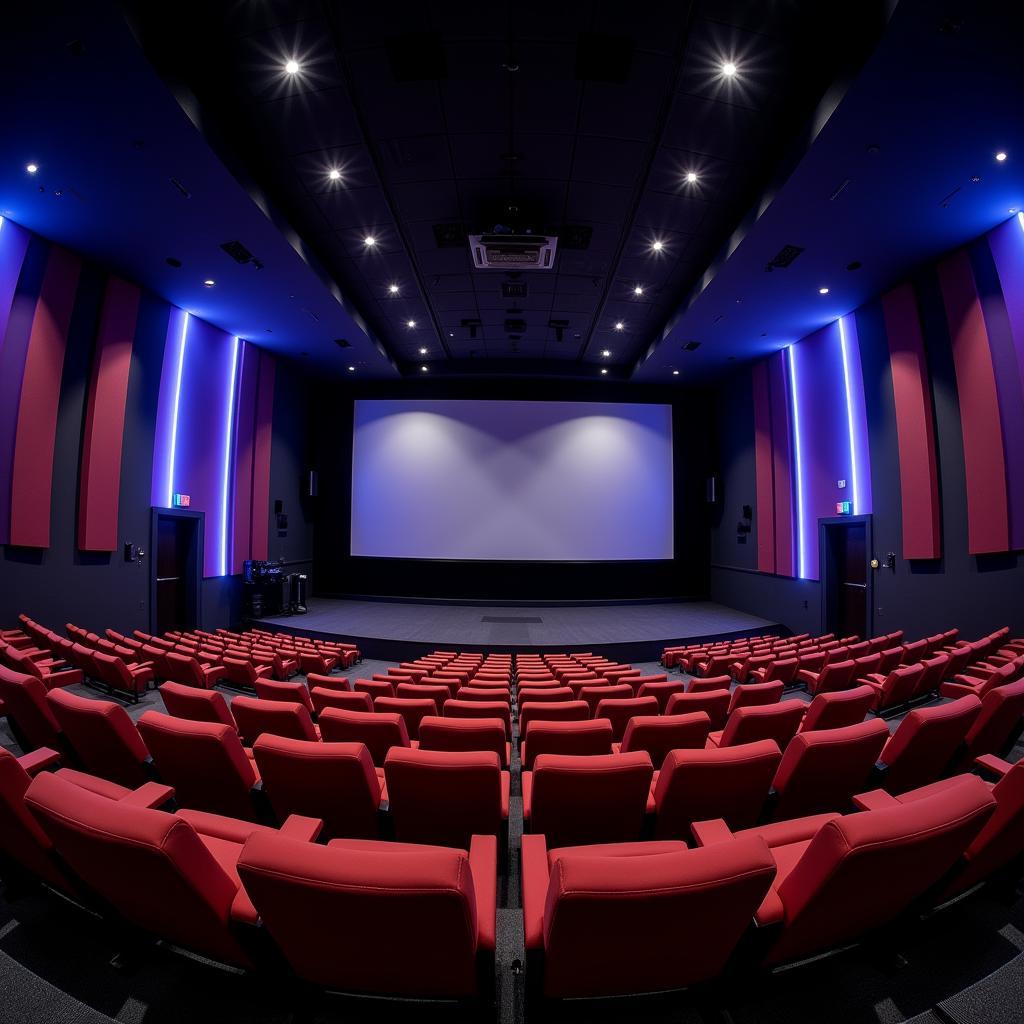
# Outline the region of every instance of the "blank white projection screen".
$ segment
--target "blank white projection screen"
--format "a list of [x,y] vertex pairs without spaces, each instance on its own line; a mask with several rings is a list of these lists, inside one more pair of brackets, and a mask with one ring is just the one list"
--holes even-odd
[[610,561],[671,559],[673,555],[673,486],[671,406],[666,405],[557,402],[359,400],[355,401],[352,485],[351,554],[359,556],[465,560]]

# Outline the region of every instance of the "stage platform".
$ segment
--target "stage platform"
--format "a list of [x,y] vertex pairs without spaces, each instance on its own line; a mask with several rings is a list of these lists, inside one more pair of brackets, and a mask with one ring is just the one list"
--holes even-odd
[[711,602],[701,601],[573,605],[494,605],[384,600],[352,600],[313,598],[304,615],[268,617],[252,621],[254,626],[357,643],[365,657],[406,661],[436,648],[491,652],[592,650],[625,661],[654,661],[666,645],[710,639],[733,638],[769,632],[786,632],[782,625]]

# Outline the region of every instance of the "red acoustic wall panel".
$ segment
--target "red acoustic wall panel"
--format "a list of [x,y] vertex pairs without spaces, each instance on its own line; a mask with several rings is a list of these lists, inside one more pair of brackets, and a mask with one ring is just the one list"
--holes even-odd
[[78,256],[56,245],[51,248],[31,327],[20,396],[12,468],[10,519],[10,544],[17,546],[46,548],[50,542],[50,517],[54,450],[64,357],[81,265]]
[[967,250],[959,250],[938,263],[938,272],[951,341],[959,401],[965,465],[969,552],[975,554],[1007,551],[1009,547],[1009,527],[1005,459],[996,378],[984,317]]
[[118,545],[118,515],[121,474],[121,458],[127,395],[135,330],[141,294],[138,286],[112,276],[106,286],[90,381],[81,456],[78,520],[78,548],[90,551],[115,551]]
[[933,559],[941,556],[940,511],[933,408],[926,358],[915,292],[909,283],[883,294],[882,303],[890,360],[896,422],[902,511],[902,554],[905,559]]
[[769,378],[767,361],[762,360],[755,365],[752,370],[755,447],[757,570],[764,572],[775,572],[775,511],[772,425]]

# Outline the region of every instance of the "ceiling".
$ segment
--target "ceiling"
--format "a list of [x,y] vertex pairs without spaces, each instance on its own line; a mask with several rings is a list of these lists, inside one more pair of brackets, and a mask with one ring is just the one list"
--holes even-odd
[[[807,0],[767,3],[719,0],[643,5],[573,0],[554,4],[274,2],[135,3],[131,11],[147,57],[185,101],[208,143],[283,216],[402,372],[512,372],[628,376],[801,134],[826,89],[865,59],[885,23],[875,3],[828,4]],[[519,272],[474,269],[466,236],[498,224],[560,237],[554,269]],[[732,78],[721,72],[726,61],[737,67]]]

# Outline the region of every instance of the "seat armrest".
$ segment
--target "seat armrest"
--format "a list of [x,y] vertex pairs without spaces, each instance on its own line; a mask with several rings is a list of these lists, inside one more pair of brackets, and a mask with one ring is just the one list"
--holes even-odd
[[889,808],[897,805],[899,801],[882,789],[878,789],[854,795],[851,799],[854,806],[860,811],[879,810]]
[[543,949],[543,934],[544,912],[549,882],[549,873],[546,840],[543,835],[523,835],[521,847],[522,897],[525,943],[526,950]]
[[17,758],[18,763],[30,776],[34,776],[40,772],[60,765],[60,754],[51,748],[41,747]]
[[797,671],[797,680],[808,685],[812,684],[817,680],[818,673],[812,671],[807,669],[802,669]]
[[279,829],[280,834],[299,841],[315,842],[323,830],[324,822],[320,819],[291,813]]
[[478,932],[478,948],[492,952],[496,949],[497,871],[497,837],[493,835],[473,835],[470,842],[469,859],[476,901]]
[[239,885],[230,908],[230,914],[232,921],[255,927],[260,924],[259,914],[244,887]]
[[175,791],[173,787],[154,782],[147,782],[138,788],[122,797],[118,802],[129,806],[140,808],[157,809],[175,797]]
[[733,833],[723,818],[691,823],[691,830],[698,847],[704,847],[727,841],[733,838]]
[[785,909],[773,880],[761,905],[755,913],[754,918],[755,925],[759,928],[766,928],[781,925],[785,918]]
[[1015,765],[993,754],[986,754],[980,756],[975,759],[975,765],[980,770],[983,775],[993,776],[999,779],[1003,778],[1011,769]]

